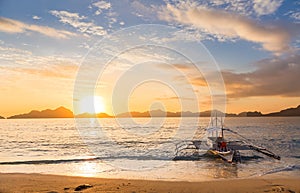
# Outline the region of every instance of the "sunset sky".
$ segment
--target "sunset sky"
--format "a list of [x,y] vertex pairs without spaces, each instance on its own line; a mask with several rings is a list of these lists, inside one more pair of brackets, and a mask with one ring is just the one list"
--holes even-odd
[[[110,1],[94,0],[67,0],[63,1],[39,0],[0,0],[0,74],[1,80],[0,91],[0,115],[5,117],[30,111],[34,109],[39,110],[64,106],[78,113],[91,112],[88,104],[95,94],[95,112],[118,113],[129,111],[145,111],[158,108],[171,111],[202,111],[211,109],[213,99],[215,104],[225,100],[226,112],[233,113],[256,110],[266,113],[300,105],[300,1],[285,0],[209,0],[189,1],[157,0],[153,1],[139,0],[114,0]],[[141,24],[161,24],[150,26],[141,26]],[[224,80],[224,94],[221,84]]]

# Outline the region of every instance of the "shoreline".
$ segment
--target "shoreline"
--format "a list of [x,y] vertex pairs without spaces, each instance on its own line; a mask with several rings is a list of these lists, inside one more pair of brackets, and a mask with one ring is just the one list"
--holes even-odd
[[[185,181],[173,181],[151,180],[116,179],[88,177],[66,176],[61,175],[43,174],[32,173],[28,174],[22,173],[0,173],[0,193],[23,192],[43,192],[47,193],[64,192],[123,192],[127,193],[150,192],[173,192],[171,193],[188,192],[192,193],[195,192],[252,192],[256,193],[263,192],[279,192],[300,193],[300,177],[259,177],[251,178],[229,179],[222,179],[210,181],[191,182]],[[80,191],[74,191],[81,185],[87,185],[80,188],[87,188]],[[88,187],[90,185],[93,187]]]

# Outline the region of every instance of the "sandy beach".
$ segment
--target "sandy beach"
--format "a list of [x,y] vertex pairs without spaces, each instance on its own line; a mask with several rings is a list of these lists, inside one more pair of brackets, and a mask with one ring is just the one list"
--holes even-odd
[[92,178],[51,175],[36,174],[6,173],[0,173],[0,193],[25,192],[41,192],[45,193],[66,192],[122,192],[126,193],[151,192],[165,192],[180,193],[184,192],[188,193],[199,192],[240,192],[238,193],[247,192],[252,192],[256,193],[265,192],[285,192],[287,193],[300,192],[300,178],[284,178],[279,179],[271,178],[262,178],[262,177],[247,179],[220,180],[204,182],[183,182],[159,181],[137,180],[115,179]]

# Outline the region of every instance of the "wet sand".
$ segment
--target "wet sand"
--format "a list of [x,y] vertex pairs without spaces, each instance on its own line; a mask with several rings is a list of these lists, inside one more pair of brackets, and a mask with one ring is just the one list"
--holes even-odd
[[137,180],[115,179],[92,178],[51,175],[35,174],[27,174],[11,173],[13,174],[0,173],[0,193],[21,192],[41,192],[45,193],[66,192],[111,192],[109,193],[118,192],[130,193],[147,192],[166,192],[179,193],[184,192],[188,193],[199,192],[240,192],[238,193],[247,192],[253,192],[257,193],[266,192],[284,192],[291,193],[296,192],[300,193],[300,177],[286,178],[282,177],[281,179],[265,178],[260,177],[248,179],[217,180],[204,182],[184,182]]

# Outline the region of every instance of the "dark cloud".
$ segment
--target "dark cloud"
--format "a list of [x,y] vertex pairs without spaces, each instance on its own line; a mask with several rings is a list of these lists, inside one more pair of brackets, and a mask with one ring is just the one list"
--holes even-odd
[[246,73],[238,73],[230,71],[224,71],[222,72],[226,87],[228,96],[230,98],[248,97],[255,96],[278,96],[293,97],[300,96],[300,55],[293,55],[288,57],[282,58],[276,58],[266,59],[259,61],[255,64],[257,68],[255,71]]
[[[300,96],[300,53],[283,57],[277,57],[261,60],[255,63],[256,70],[245,73],[241,73],[230,70],[223,71],[221,72],[224,80],[228,99],[229,98],[240,98],[258,96],[272,96],[295,97]],[[158,66],[163,69],[169,69],[174,68],[183,70],[186,72],[186,76],[174,76],[174,81],[176,81],[185,84],[191,84],[197,87],[198,86],[205,87],[214,84],[213,80],[217,73],[208,73],[202,76],[197,73],[192,65],[180,64],[175,64],[172,66],[170,65]]]

